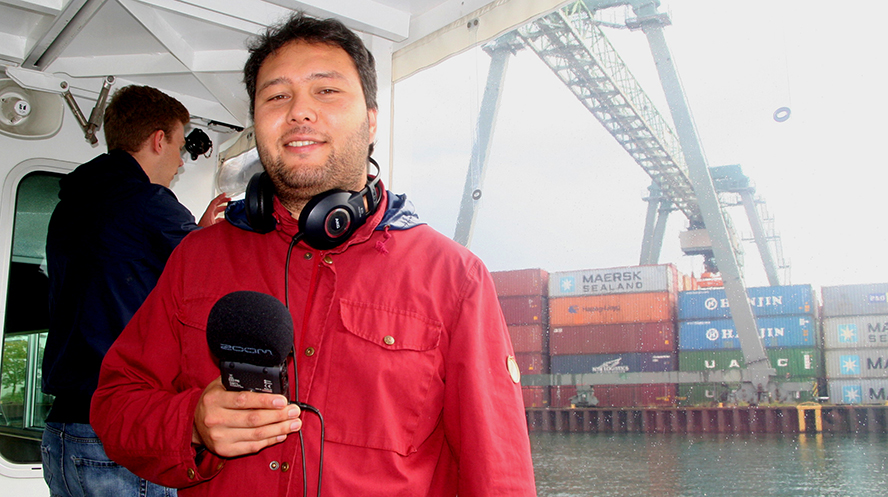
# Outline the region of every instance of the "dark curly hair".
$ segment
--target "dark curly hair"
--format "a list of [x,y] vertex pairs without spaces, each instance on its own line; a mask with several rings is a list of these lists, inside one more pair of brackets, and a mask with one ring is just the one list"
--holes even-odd
[[176,122],[186,125],[190,122],[190,114],[181,102],[152,87],[131,85],[120,89],[113,96],[104,112],[103,124],[105,137],[108,150],[120,149],[132,153],[137,152],[152,133],[161,129],[170,138]]
[[368,109],[377,109],[376,95],[377,91],[377,80],[374,57],[357,35],[338,20],[312,18],[298,11],[282,23],[268,28],[266,32],[252,41],[248,47],[250,54],[244,68],[244,80],[250,101],[250,116],[254,118],[255,97],[258,71],[266,58],[290,42],[299,41],[310,43],[322,43],[342,48],[354,62],[359,75],[366,104]]

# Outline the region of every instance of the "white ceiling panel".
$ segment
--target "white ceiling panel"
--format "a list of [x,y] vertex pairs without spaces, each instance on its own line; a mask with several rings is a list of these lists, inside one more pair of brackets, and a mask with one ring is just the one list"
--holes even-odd
[[[158,87],[181,99],[194,115],[239,126],[248,125],[248,102],[243,88],[241,70],[247,57],[246,44],[250,37],[299,9],[314,15],[336,17],[352,28],[395,42],[405,42],[415,17],[446,3],[462,4],[459,0],[0,0],[0,68],[15,66],[38,71],[63,79],[78,98],[97,98],[105,76],[116,76],[115,87],[131,84],[143,84]],[[452,19],[440,19],[442,26]]]

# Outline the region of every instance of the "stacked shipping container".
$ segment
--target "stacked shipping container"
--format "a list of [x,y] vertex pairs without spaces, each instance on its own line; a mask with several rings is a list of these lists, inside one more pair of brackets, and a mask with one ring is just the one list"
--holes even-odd
[[[511,271],[493,272],[492,276],[507,325],[518,365],[522,375],[533,374],[547,374],[549,371],[547,301],[549,274],[541,269],[525,269]],[[549,403],[549,392],[547,387],[535,386],[522,386],[525,407],[546,407]]]
[[[551,273],[549,280],[549,316],[550,324],[549,349],[552,374],[583,374],[674,371],[676,367],[674,313],[676,298],[682,279],[673,265],[650,265]],[[595,385],[595,396],[601,406],[672,405],[675,395],[674,383],[654,386],[632,385]],[[576,386],[553,387],[550,397],[553,407],[569,406],[570,397],[576,394]]]
[[[762,340],[771,363],[781,380],[796,382],[815,381],[822,373],[816,299],[813,289],[809,284],[777,287],[754,287],[747,290]],[[678,299],[678,352],[679,370],[684,371],[703,371],[740,369],[745,368],[745,362],[724,289],[712,289],[681,292]],[[727,385],[705,384],[687,384],[679,386],[679,396],[682,404],[690,405],[708,402],[724,401],[723,394],[727,389]]]
[[882,404],[888,401],[888,306],[888,283],[876,284],[847,285],[822,288],[823,304],[823,330],[827,385],[830,401],[839,404]]

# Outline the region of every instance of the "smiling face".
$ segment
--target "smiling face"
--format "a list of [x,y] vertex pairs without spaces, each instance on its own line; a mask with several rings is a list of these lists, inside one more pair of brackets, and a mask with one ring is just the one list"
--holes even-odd
[[265,58],[257,75],[254,114],[255,132],[260,159],[275,185],[276,192],[284,205],[295,217],[311,197],[331,189],[360,190],[366,182],[366,169],[369,146],[375,138],[377,110],[367,108],[357,69],[348,54],[338,46],[292,42]]

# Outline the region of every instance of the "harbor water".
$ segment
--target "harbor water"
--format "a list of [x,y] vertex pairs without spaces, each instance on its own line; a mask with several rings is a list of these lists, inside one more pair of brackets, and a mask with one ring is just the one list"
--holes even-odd
[[539,497],[628,496],[884,496],[888,490],[888,433],[848,434],[731,434],[665,434],[619,433],[612,434],[534,432],[530,434]]

